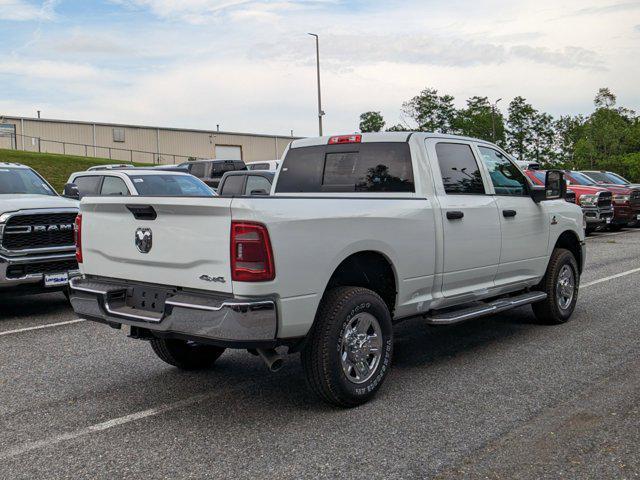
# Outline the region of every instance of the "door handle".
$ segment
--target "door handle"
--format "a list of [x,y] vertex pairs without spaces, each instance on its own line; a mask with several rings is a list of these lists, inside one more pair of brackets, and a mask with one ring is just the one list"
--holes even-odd
[[464,217],[464,213],[461,211],[447,211],[447,219],[452,220],[461,219]]
[[514,217],[516,216],[517,212],[514,210],[503,210],[503,215],[505,218]]

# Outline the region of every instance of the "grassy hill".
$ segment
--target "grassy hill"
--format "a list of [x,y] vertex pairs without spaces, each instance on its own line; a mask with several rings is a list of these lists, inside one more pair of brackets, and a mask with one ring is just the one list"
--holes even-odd
[[[71,173],[86,170],[92,166],[117,163],[126,163],[107,159],[56,154],[27,152],[18,150],[12,150],[0,149],[0,162],[14,162],[29,166],[38,172],[60,193]],[[148,164],[134,164],[139,166],[143,166]]]

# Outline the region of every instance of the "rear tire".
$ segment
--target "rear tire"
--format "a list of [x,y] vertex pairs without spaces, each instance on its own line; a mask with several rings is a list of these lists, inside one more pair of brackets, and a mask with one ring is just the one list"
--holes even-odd
[[537,319],[543,324],[562,324],[569,320],[574,310],[578,296],[580,275],[578,265],[574,256],[569,250],[558,248],[553,251],[545,276],[539,285],[537,289],[547,293],[547,298],[543,301],[532,304],[533,311]]
[[308,341],[301,354],[302,364],[309,387],[320,398],[331,405],[343,407],[352,407],[365,403],[376,394],[386,377],[391,366],[393,347],[393,332],[390,312],[384,301],[373,291],[360,287],[338,287],[325,293],[317,314],[314,326],[309,335]]
[[169,364],[183,370],[194,370],[210,368],[226,349],[209,345],[204,345],[177,339],[167,339],[157,338],[151,340],[151,346],[154,352],[160,359]]

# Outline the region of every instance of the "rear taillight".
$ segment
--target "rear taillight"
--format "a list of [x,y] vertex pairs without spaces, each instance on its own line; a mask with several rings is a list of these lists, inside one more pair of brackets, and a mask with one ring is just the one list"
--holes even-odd
[[78,263],[83,263],[82,248],[82,215],[78,214],[75,220],[74,231],[74,237],[76,249],[76,259]]
[[275,279],[275,271],[271,246],[268,232],[265,226],[257,223],[241,222],[232,222],[231,227],[231,275],[233,281],[254,282],[269,281]]
[[361,143],[362,135],[355,134],[353,135],[348,135],[336,136],[330,137],[328,143],[329,145],[342,144]]

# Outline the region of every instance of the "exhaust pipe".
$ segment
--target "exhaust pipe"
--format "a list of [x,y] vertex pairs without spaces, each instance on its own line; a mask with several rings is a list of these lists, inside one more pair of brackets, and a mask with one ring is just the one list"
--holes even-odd
[[259,355],[263,360],[271,372],[276,372],[281,369],[284,363],[284,358],[275,351],[275,349],[255,349]]

